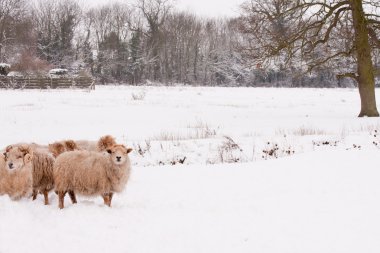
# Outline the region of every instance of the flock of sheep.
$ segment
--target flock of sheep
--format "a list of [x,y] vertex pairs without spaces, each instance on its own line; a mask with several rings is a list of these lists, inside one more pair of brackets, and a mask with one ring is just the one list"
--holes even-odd
[[59,200],[59,208],[64,208],[64,198],[67,192],[73,204],[77,203],[76,194],[91,196],[102,195],[105,205],[111,206],[113,194],[121,192],[125,187],[129,178],[131,166],[128,154],[133,150],[122,145],[117,144],[112,136],[108,135],[100,138],[97,142],[87,141],[78,141],[68,140],[56,142],[46,146],[35,144],[17,144],[8,146],[0,155],[0,195],[8,194],[11,199],[16,200],[26,197],[32,197],[34,201],[39,193],[44,195],[44,201],[45,205],[49,205],[49,193],[53,190],[58,194]]

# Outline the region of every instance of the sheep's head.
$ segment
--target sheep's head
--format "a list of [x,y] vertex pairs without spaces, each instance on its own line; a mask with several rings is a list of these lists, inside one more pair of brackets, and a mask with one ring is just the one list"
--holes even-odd
[[108,149],[107,150],[107,151],[110,155],[111,159],[114,164],[119,165],[125,164],[128,160],[129,159],[128,155],[132,150],[131,148],[127,148],[123,145],[115,145]]
[[56,143],[50,144],[48,145],[49,151],[54,155],[52,156],[56,157],[65,152],[66,150],[65,151],[65,147],[62,143],[58,142],[54,142]]
[[7,146],[5,154],[6,168],[11,171],[15,171],[20,169],[25,165],[31,163],[33,155],[33,153],[30,147],[28,146],[17,146],[19,147]]

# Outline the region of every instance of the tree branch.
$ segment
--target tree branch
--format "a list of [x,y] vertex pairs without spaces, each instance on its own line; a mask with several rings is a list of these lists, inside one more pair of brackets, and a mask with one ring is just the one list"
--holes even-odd
[[357,81],[359,80],[359,76],[355,73],[342,73],[344,74],[340,74],[336,75],[337,79],[350,78],[355,79],[353,80]]

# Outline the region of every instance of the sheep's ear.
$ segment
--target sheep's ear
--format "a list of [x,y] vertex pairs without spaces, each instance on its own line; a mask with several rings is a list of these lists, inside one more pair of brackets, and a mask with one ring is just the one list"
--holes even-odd
[[6,153],[10,151],[13,147],[14,146],[10,145],[6,147]]
[[107,149],[107,153],[111,154],[112,152],[112,150],[111,149]]
[[32,158],[32,155],[28,153],[24,156],[24,163],[28,163],[31,162]]
[[132,148],[128,148],[127,150],[127,154],[128,154],[134,150]]

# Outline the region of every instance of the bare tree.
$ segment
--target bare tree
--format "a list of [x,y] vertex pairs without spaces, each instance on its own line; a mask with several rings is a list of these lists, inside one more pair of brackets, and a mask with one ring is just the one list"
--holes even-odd
[[160,60],[160,56],[159,54],[162,49],[163,42],[163,38],[162,27],[172,7],[170,0],[138,0],[137,8],[141,11],[143,15],[146,20],[149,29],[147,34],[148,38],[148,47],[150,51],[152,60],[154,58],[153,69],[153,80],[159,80],[161,68]]
[[125,80],[128,73],[128,64],[129,54],[128,41],[132,36],[129,27],[132,11],[126,4],[120,3],[113,3],[92,9],[87,13],[87,17],[91,20],[91,28],[92,32],[95,36],[95,49],[97,52],[97,58],[95,63],[96,67],[93,72],[95,75],[101,77],[102,82],[108,82],[116,79],[118,81]]
[[4,51],[7,45],[14,43],[17,35],[15,29],[18,23],[20,23],[25,16],[26,10],[26,4],[25,0],[0,0],[0,61],[5,61],[6,55]]
[[[242,5],[243,14],[241,18],[241,30],[247,39],[244,49],[246,54],[264,63],[276,56],[287,64],[293,64],[301,66],[307,64],[307,70],[311,71],[321,66],[335,66],[339,63],[349,62],[348,67],[340,68],[339,78],[347,77],[353,78],[358,84],[361,101],[360,117],[367,116],[372,117],[379,116],[376,105],[374,70],[371,53],[375,46],[379,46],[378,32],[380,28],[380,16],[373,10],[379,7],[378,1],[347,0],[268,0],[252,0]],[[353,65],[357,65],[356,70],[349,67]]]
[[37,50],[39,57],[48,61],[57,66],[70,64],[73,60],[75,53],[73,46],[73,42],[75,31],[80,21],[81,14],[81,10],[76,0],[66,0],[58,2],[51,0],[39,0],[33,10],[34,23],[37,36]]

